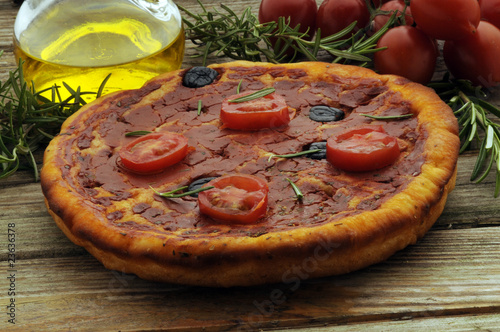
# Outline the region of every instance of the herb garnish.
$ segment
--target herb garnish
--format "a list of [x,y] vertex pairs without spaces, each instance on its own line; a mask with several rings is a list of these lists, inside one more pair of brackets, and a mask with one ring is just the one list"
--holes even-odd
[[293,189],[297,199],[300,201],[302,200],[304,196],[300,190],[294,182],[293,182],[288,178],[285,179],[289,182]]
[[[4,82],[0,82],[0,179],[14,174],[18,169],[28,167],[32,169],[35,181],[39,180],[38,168],[33,153],[40,147],[45,147],[47,142],[60,132],[61,125],[69,116],[86,104],[82,96],[92,94],[100,96],[109,76],[102,82],[98,92],[82,92],[79,88],[75,90],[63,82],[64,88],[70,92],[70,96],[62,101],[59,90],[62,87],[56,86],[38,92],[33,88],[29,88],[23,77],[23,62],[20,61],[17,69],[9,72],[9,78]],[[41,95],[50,91],[51,100]],[[0,51],[0,58],[4,52]]]
[[129,132],[125,134],[126,137],[135,136],[142,136],[152,133],[151,131],[132,131],[134,132]]
[[[470,180],[479,183],[485,179],[492,169],[495,169],[496,173],[494,197],[498,197],[500,193],[500,133],[499,129],[500,125],[494,122],[491,117],[500,118],[500,109],[485,100],[487,95],[483,88],[472,85],[471,81],[463,80],[451,80],[447,74],[442,81],[429,84],[430,87],[434,88],[443,101],[445,101],[453,110],[458,119],[458,122],[461,128],[459,135],[462,143],[460,153],[462,153],[469,148],[472,142],[475,141],[480,145],[479,152],[473,171],[472,169]],[[479,134],[481,130],[483,135]]]
[[202,109],[203,107],[202,100],[198,100],[197,109],[197,114],[198,116],[201,115]]
[[159,192],[152,187],[150,186],[151,189],[158,195],[165,198],[179,198],[197,193],[214,188],[214,186],[211,186],[203,187],[193,190],[182,193],[176,194],[177,193],[184,190],[188,188],[188,186],[183,186],[181,187],[168,192],[162,193]]
[[240,80],[237,87],[236,92],[238,95],[240,92],[243,81],[243,79],[240,79]]
[[311,149],[313,150],[308,150],[296,153],[290,154],[281,155],[277,155],[273,154],[269,156],[268,161],[271,161],[272,158],[292,158],[309,154],[311,154],[322,151],[321,149]]
[[[200,0],[197,1],[201,9],[198,15],[177,4],[178,8],[184,13],[183,20],[186,27],[186,37],[202,48],[199,56],[203,58],[203,64],[205,66],[209,55],[224,56],[238,60],[259,61],[266,61],[274,63],[292,62],[297,55],[305,56],[308,60],[314,61],[318,60],[318,54],[322,51],[333,56],[334,63],[356,61],[362,64],[372,61],[367,55],[379,51],[376,47],[377,41],[396,21],[395,12],[384,26],[369,38],[362,29],[355,31],[356,21],[341,31],[330,36],[321,36],[321,30],[317,31],[312,41],[308,32],[302,33],[298,31],[299,27],[291,27],[286,19],[281,16],[277,22],[260,23],[256,15],[252,14],[252,7],[247,7],[240,16],[224,4],[220,4],[222,11],[215,8],[211,11],[207,10]],[[273,49],[272,39],[278,40]],[[289,56],[290,49],[294,54],[293,58]],[[276,48],[278,41],[281,46]]]
[[403,119],[408,118],[413,116],[413,114],[391,115],[393,116],[379,116],[367,114],[360,114],[361,116],[365,116],[365,117],[377,120],[390,120]]
[[228,101],[228,102],[233,103],[240,103],[249,101],[264,97],[276,91],[275,90],[275,89],[271,87],[267,87],[269,88],[264,88],[247,95],[236,98]]

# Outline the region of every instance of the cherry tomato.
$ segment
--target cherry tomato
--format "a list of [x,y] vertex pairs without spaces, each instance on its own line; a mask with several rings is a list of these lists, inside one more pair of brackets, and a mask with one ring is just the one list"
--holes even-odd
[[373,8],[377,8],[381,6],[381,4],[388,2],[390,0],[371,0],[370,3]]
[[420,30],[414,27],[408,26],[399,26],[388,30],[379,40],[376,48],[387,47],[387,49],[379,51],[374,54],[374,65],[376,70],[382,74],[390,74],[402,76],[419,83],[426,84],[431,80],[435,70],[438,53],[435,41]]
[[388,21],[391,15],[395,12],[397,12],[397,15],[400,19],[404,12],[405,13],[404,17],[405,21],[405,25],[411,26],[414,22],[411,12],[411,7],[406,5],[404,0],[392,0],[383,4],[380,8],[380,10],[385,12],[389,12],[391,14],[379,14],[374,17],[373,21],[373,25],[371,31],[375,32],[381,29]]
[[367,6],[365,0],[324,0],[318,9],[317,22],[317,28],[321,30],[321,36],[324,37],[334,34],[342,30],[355,21],[357,22],[355,30],[356,31],[365,27],[368,23],[370,18],[370,14]]
[[213,186],[214,188],[208,190],[202,191],[198,194],[198,201],[200,212],[209,216],[217,220],[225,221],[231,223],[244,223],[246,224],[255,222],[266,214],[268,202],[268,186],[266,181],[256,176],[240,174],[228,175],[217,178],[204,185],[204,187]]
[[355,128],[349,129],[337,135],[328,138],[327,143],[327,160],[334,166],[346,171],[359,172],[375,170],[385,167],[395,162],[401,153],[396,138],[387,134],[382,126],[360,126]]
[[446,1],[440,0],[411,0],[411,8],[413,17],[418,27],[431,37],[442,40],[458,40],[475,33],[477,27],[480,21],[480,8],[477,0],[450,0]]
[[494,25],[498,28],[500,28],[500,0],[479,0],[479,2],[481,13],[481,19],[489,22]]
[[152,133],[139,137],[128,144],[119,151],[122,165],[127,169],[139,173],[153,173],[158,172],[183,160],[189,152],[188,141],[183,135],[169,132],[158,133]]
[[286,103],[285,99],[280,95],[274,92],[263,97],[243,102],[230,102],[234,99],[245,96],[253,92],[249,91],[228,97],[223,100],[221,108],[220,118],[225,127],[238,130],[256,130],[268,128],[273,128],[283,126],[290,122],[290,110]]
[[478,85],[489,87],[500,84],[500,30],[489,22],[483,21],[478,26],[476,34],[464,39],[457,41],[445,41],[443,52],[443,57],[448,68],[453,75],[457,78],[467,79]]
[[288,23],[288,18],[290,19],[289,26],[295,27],[300,24],[299,32],[306,33],[312,38],[316,29],[316,25],[317,5],[315,0],[262,0],[259,9],[258,16],[259,22],[263,23],[270,22],[278,22],[279,17],[284,17],[286,22]]

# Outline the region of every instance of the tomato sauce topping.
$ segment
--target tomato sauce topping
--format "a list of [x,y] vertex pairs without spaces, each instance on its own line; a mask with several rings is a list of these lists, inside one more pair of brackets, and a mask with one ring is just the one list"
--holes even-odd
[[[418,132],[416,118],[412,117],[390,121],[374,120],[360,114],[394,115],[411,113],[411,106],[378,80],[369,78],[350,79],[331,76],[328,81],[312,81],[305,71],[260,67],[234,68],[229,72],[215,67],[225,77],[214,83],[195,89],[183,86],[180,80],[174,89],[151,103],[141,103],[142,99],[159,88],[161,82],[152,82],[139,90],[123,92],[104,104],[91,104],[91,109],[99,110],[86,117],[76,117],[71,125],[62,134],[67,136],[59,164],[64,176],[73,188],[93,203],[106,210],[115,201],[129,200],[130,210],[117,212],[110,209],[107,220],[118,227],[125,227],[130,231],[154,230],[158,232],[196,233],[204,236],[242,234],[252,236],[299,227],[308,227],[336,221],[346,216],[377,208],[385,200],[403,189],[413,175],[418,174],[425,158],[422,154],[425,134]],[[164,192],[188,185],[199,179],[239,173],[253,175],[266,180],[269,190],[266,216],[255,223],[245,224],[225,224],[199,212],[197,197],[189,196],[173,199],[166,199],[155,195],[150,186]],[[398,139],[402,154],[393,165],[372,171],[351,173],[335,167],[325,159],[312,159],[305,156],[290,158],[268,158],[272,155],[283,155],[302,151],[315,142],[321,142],[349,128],[369,124],[383,125],[386,134]],[[265,74],[276,78],[272,85],[296,113],[287,125],[276,128],[248,131],[224,128],[219,119],[221,104],[224,98],[234,94],[241,80],[241,91],[255,91],[268,86],[259,79]],[[124,134],[140,130],[176,133],[186,138],[192,150],[180,161],[154,174],[139,174],[130,172],[119,166],[119,151],[134,139]],[[309,112],[314,105],[324,105],[341,109],[346,116],[334,122],[318,122],[310,119]],[[154,201],[136,201],[130,191],[135,188],[149,189]],[[293,181],[301,190],[304,199],[299,200],[287,179]]]

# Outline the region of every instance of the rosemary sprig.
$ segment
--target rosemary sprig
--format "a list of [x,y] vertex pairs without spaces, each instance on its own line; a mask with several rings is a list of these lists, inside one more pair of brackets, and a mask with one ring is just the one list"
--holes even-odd
[[[38,148],[43,146],[58,133],[64,120],[86,103],[82,97],[88,92],[81,92],[80,89],[74,90],[65,84],[65,87],[72,95],[64,100],[59,99],[58,87],[37,92],[29,88],[23,77],[23,62],[20,61],[17,69],[9,73],[9,78],[4,82],[0,82],[0,179],[12,175],[19,169],[27,166],[33,170],[34,177],[37,182],[39,178],[37,165],[33,154]],[[40,94],[51,90],[53,98],[48,99]]]
[[237,87],[236,92],[238,94],[240,93],[242,84],[243,83],[243,79],[240,79],[240,80]]
[[136,136],[143,136],[151,133],[153,132],[149,131],[139,130],[140,131],[136,131],[125,133],[126,138],[127,137]]
[[314,153],[319,152],[322,150],[320,149],[312,149],[310,150],[303,151],[296,153],[291,154],[279,155],[271,154],[268,159],[268,161],[270,161],[274,158],[292,158]]
[[[71,96],[64,100],[60,99],[59,86],[36,92],[34,88],[29,88],[23,77],[23,62],[20,61],[17,68],[9,73],[8,79],[0,84],[0,179],[8,177],[20,169],[31,168],[36,182],[39,180],[38,169],[34,155],[36,150],[46,145],[50,139],[59,133],[62,123],[71,115],[86,103],[82,96],[97,93],[93,92],[81,92],[79,88],[75,90],[64,83],[64,88],[70,92]],[[53,98],[49,99],[40,94],[50,92]],[[97,94],[98,97],[107,79],[106,78]],[[4,53],[0,50],[0,57]]]
[[289,182],[293,189],[297,199],[300,201],[304,198],[304,196],[303,194],[295,183],[288,178],[285,179]]
[[203,102],[200,98],[200,100],[198,100],[197,107],[197,114],[198,116],[201,115],[203,107]]
[[161,193],[152,187],[150,186],[151,189],[158,195],[165,198],[180,198],[186,196],[188,196],[194,194],[214,188],[214,186],[210,186],[198,188],[197,189],[181,193],[177,193],[184,190],[188,188],[188,186],[183,186],[168,192],[162,193]]
[[403,119],[408,118],[413,116],[413,114],[407,114],[388,116],[379,116],[367,114],[359,114],[362,116],[376,120],[392,120]]
[[200,7],[200,13],[196,14],[178,4],[179,9],[184,12],[183,21],[186,27],[187,38],[191,40],[202,49],[198,57],[203,57],[203,65],[206,65],[209,55],[224,56],[237,60],[260,61],[266,61],[274,63],[291,62],[298,56],[302,56],[312,61],[317,60],[320,52],[331,54],[334,58],[333,62],[344,62],[357,61],[364,65],[372,60],[368,55],[377,51],[376,44],[378,40],[394,23],[396,19],[395,12],[385,26],[369,38],[363,30],[355,31],[356,21],[341,31],[330,36],[322,36],[319,29],[313,37],[313,31],[304,33],[299,32],[299,26],[291,27],[286,19],[282,17],[276,22],[259,23],[257,16],[252,13],[252,7],[247,7],[240,16],[239,16],[226,5],[220,4],[221,9],[214,8],[211,12],[198,0]]
[[442,82],[436,82],[429,84],[452,109],[457,117],[460,128],[459,136],[461,140],[461,146],[460,153],[466,151],[474,141],[478,143],[479,147],[479,152],[473,169],[469,180],[481,183],[494,168],[496,173],[495,184],[494,197],[498,197],[500,193],[500,125],[492,120],[492,117],[500,118],[500,109],[485,100],[487,96],[486,92],[480,87],[473,86],[470,81],[464,80],[452,80],[446,75]]
[[[275,88],[269,87],[268,88],[264,88],[260,90],[254,92],[247,95],[242,96],[228,101],[228,102],[233,103],[240,103],[249,101],[264,97],[274,92],[275,92]],[[238,89],[239,91],[239,86]]]

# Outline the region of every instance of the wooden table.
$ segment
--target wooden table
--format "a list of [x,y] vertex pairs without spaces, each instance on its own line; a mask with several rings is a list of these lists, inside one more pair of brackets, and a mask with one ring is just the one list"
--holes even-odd
[[[73,330],[148,331],[155,330],[197,331],[203,329],[208,331],[293,328],[303,331],[328,330],[334,326],[336,331],[426,330],[435,331],[492,330],[500,327],[500,198],[493,198],[494,180],[491,176],[479,185],[468,180],[477,153],[468,151],[459,158],[457,186],[450,196],[443,214],[423,240],[396,254],[387,261],[348,275],[304,281],[296,289],[286,285],[271,285],[247,288],[216,289],[178,286],[144,281],[134,276],[107,270],[84,250],[74,245],[62,234],[46,211],[39,183],[34,182],[31,173],[22,171],[7,179],[0,180],[0,251],[1,255],[0,282],[0,330],[40,331]],[[6,51],[0,59],[0,80],[4,81],[16,64],[12,51],[12,29],[17,9],[10,0],[0,0],[0,50]],[[15,230],[15,263],[12,269],[7,262],[9,228]],[[237,11],[249,5],[257,12],[259,0],[231,1],[230,7]],[[182,5],[195,11],[199,8],[194,0],[182,1]],[[198,60],[186,57],[183,67],[199,64]],[[192,54],[192,44],[188,43],[188,54]],[[277,290],[283,291],[282,296],[276,298]],[[217,1],[202,1],[209,6]],[[500,101],[498,95],[493,97],[497,105]]]

